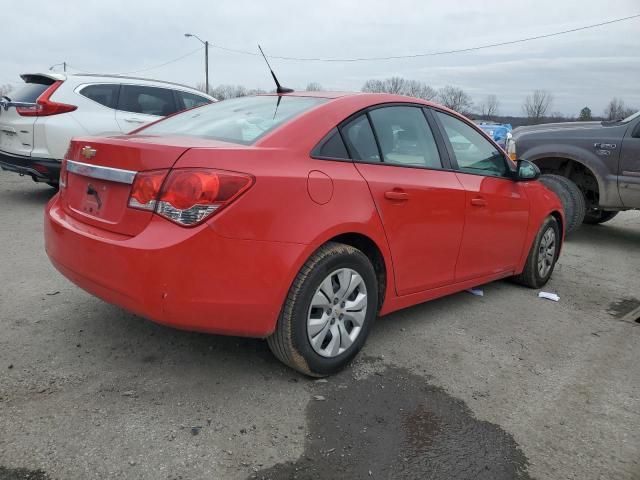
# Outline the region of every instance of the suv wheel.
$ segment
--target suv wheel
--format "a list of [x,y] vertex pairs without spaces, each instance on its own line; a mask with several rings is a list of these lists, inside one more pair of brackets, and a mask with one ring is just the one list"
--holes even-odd
[[321,377],[337,372],[348,364],[363,346],[377,313],[378,301],[377,278],[373,267],[367,256],[359,250],[348,245],[330,242],[316,251],[300,270],[289,291],[275,331],[267,340],[269,347],[277,358],[289,366],[307,375]]
[[540,177],[540,181],[560,198],[565,214],[566,224],[565,233],[568,234],[577,229],[583,222],[586,212],[586,203],[585,198],[582,192],[576,184],[568,178],[552,174],[545,174]]

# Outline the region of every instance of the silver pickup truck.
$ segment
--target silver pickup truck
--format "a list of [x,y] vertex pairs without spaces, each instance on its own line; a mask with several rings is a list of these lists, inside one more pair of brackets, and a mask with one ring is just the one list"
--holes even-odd
[[536,125],[516,128],[507,142],[507,150],[512,159],[519,158],[534,162],[543,173],[542,180],[559,195],[564,205],[567,218],[567,234],[582,223],[597,224],[611,220],[620,210],[640,209],[640,111],[622,120],[597,122],[574,122]]

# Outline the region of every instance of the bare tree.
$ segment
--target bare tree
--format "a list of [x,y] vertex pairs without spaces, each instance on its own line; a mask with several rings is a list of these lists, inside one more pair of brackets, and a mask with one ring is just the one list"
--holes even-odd
[[13,86],[10,84],[4,84],[0,85],[0,96],[2,96],[6,95],[13,90]]
[[553,102],[553,97],[549,92],[542,90],[534,90],[533,94],[527,96],[522,108],[527,117],[534,123],[538,123],[541,119],[545,117]]
[[489,119],[498,115],[499,105],[499,101],[496,95],[488,95],[484,101],[480,105],[480,111],[482,118]]
[[437,93],[434,89],[422,82],[414,80],[408,80],[401,77],[392,77],[382,80],[373,79],[366,81],[362,88],[362,92],[377,93],[387,93],[410,96],[427,100],[433,99]]
[[323,89],[321,84],[317,82],[309,82],[306,87],[306,91],[322,91]]
[[437,100],[443,105],[451,109],[460,113],[468,112],[473,105],[471,98],[465,91],[457,87],[451,86],[446,86],[438,91]]
[[605,117],[609,120],[618,120],[623,119],[635,113],[636,109],[630,108],[625,107],[624,101],[620,99],[614,97],[609,103],[605,110]]

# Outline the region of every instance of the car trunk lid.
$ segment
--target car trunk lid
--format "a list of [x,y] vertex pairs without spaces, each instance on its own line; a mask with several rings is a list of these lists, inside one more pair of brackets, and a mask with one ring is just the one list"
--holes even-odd
[[121,136],[94,138],[80,138],[72,140],[66,156],[64,186],[60,191],[62,206],[68,214],[85,223],[123,235],[134,236],[141,232],[151,220],[152,212],[128,207],[133,182],[138,172],[171,169],[178,159],[188,150],[193,147],[204,147],[211,148],[228,147],[229,143],[183,137],[177,137],[138,135],[123,135]]

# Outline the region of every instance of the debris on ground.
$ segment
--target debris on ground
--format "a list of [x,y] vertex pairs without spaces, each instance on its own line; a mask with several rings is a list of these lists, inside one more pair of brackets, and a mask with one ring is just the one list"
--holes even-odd
[[483,289],[479,288],[473,288],[465,290],[475,296],[480,296],[480,297],[484,296],[484,292]]
[[557,294],[548,292],[541,291],[538,295],[539,298],[543,298],[557,302],[561,299],[560,298]]

